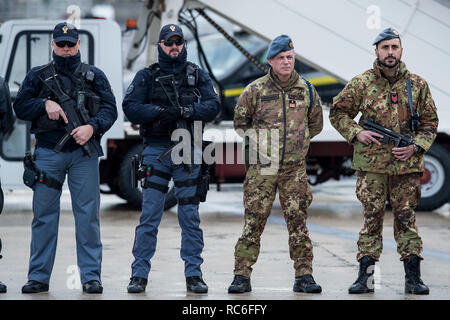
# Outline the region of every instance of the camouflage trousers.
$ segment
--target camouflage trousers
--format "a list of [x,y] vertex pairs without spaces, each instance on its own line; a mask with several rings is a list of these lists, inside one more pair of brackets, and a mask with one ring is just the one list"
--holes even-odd
[[312,200],[312,192],[307,180],[305,164],[290,166],[283,166],[275,175],[261,175],[260,165],[250,165],[244,183],[244,197],[245,221],[242,234],[235,246],[235,265],[234,274],[250,277],[252,270],[252,266],[256,263],[260,250],[260,239],[270,213],[278,187],[280,200],[289,235],[289,242],[290,258],[294,261],[295,277],[307,274],[312,274],[312,262],[313,258],[312,245],[306,225],[307,210]]
[[397,245],[397,251],[400,255],[400,260],[404,260],[408,255],[416,255],[422,258],[420,254],[422,250],[422,241],[419,235],[415,222],[415,214],[414,210],[417,205],[421,195],[420,173],[412,173],[400,175],[391,175],[376,173],[357,171],[357,175],[356,194],[363,206],[364,212],[364,225],[359,234],[357,261],[365,256],[369,256],[378,261],[382,251],[382,236],[384,212],[387,198],[389,198],[394,218],[394,235]]

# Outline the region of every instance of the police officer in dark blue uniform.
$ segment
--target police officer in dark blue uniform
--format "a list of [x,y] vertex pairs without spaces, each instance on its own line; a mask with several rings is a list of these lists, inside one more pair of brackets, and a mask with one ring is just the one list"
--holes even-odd
[[[79,48],[80,42],[77,29],[72,24],[60,23],[54,28],[52,45],[53,49],[53,59],[48,65],[32,68],[24,79],[13,106],[18,118],[32,122],[31,131],[36,136],[35,169],[38,174],[34,184],[30,184],[34,191],[31,249],[29,265],[28,281],[22,288],[22,293],[34,293],[48,291],[50,278],[56,251],[60,205],[61,188],[67,174],[75,221],[77,252],[77,260],[84,292],[91,293],[102,293],[101,276],[102,246],[100,237],[99,218],[99,207],[100,203],[98,157],[103,155],[99,139],[113,124],[117,118],[115,99],[106,76],[100,69],[81,62]],[[78,106],[85,111],[86,122],[80,124],[68,133],[69,118],[67,109],[62,108],[72,99],[78,102],[81,96],[84,102]]]
[[171,23],[163,27],[160,32],[158,48],[158,62],[138,72],[128,89],[123,104],[123,109],[130,122],[141,125],[141,134],[144,139],[143,163],[149,174],[143,185],[143,206],[140,222],[136,229],[133,253],[135,259],[132,265],[132,278],[127,288],[129,293],[137,293],[145,291],[147,280],[151,267],[150,261],[156,251],[157,234],[164,207],[165,194],[168,190],[168,182],[173,177],[176,197],[178,201],[178,220],[182,230],[180,254],[185,263],[185,272],[187,291],[197,293],[206,293],[208,288],[203,280],[200,266],[203,261],[201,255],[204,245],[198,210],[200,201],[204,201],[205,194],[198,190],[204,190],[201,181],[202,170],[200,164],[196,164],[192,161],[188,163],[174,164],[170,150],[175,144],[171,140],[172,131],[180,128],[179,124],[184,122],[189,129],[196,120],[203,124],[214,119],[220,110],[219,100],[214,90],[209,75],[192,63],[187,61],[187,53],[183,33],[180,27]]

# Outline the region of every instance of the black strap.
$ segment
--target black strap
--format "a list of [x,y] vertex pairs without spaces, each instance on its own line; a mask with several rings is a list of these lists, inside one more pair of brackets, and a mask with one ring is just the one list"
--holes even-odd
[[414,111],[413,106],[412,95],[411,80],[409,77],[406,82],[407,86],[408,99],[411,117],[411,128],[414,133],[416,130],[420,125],[419,115],[417,111]]
[[[63,90],[60,84],[58,79],[58,75],[55,68],[55,62],[51,61],[50,63],[35,71],[35,73],[42,82],[47,85],[47,86],[57,98],[63,101],[68,98],[72,98],[73,91],[68,94]],[[86,73],[90,71],[90,65],[85,63],[80,63],[74,73],[67,75],[75,85],[76,91],[85,89],[85,77]]]
[[174,183],[177,188],[182,187],[187,187],[194,186],[198,185],[198,184],[201,180],[201,172],[199,176],[199,177],[196,178],[183,181],[174,181]]
[[408,78],[406,84],[407,82],[407,88],[408,98],[409,106],[411,114],[412,116],[413,112],[413,108],[412,95],[411,82],[410,78]]
[[62,88],[58,80],[58,76],[55,69],[53,60],[47,65],[36,71],[35,73],[40,80],[45,84],[56,97],[60,103],[70,99],[70,97]]
[[166,186],[156,183],[146,180],[145,181],[142,185],[142,188],[150,188],[158,190],[164,194],[168,192],[168,186]]
[[312,108],[314,100],[313,92],[311,83],[305,78],[303,77],[301,78],[307,83],[309,91],[310,100],[310,104],[308,110],[308,114],[309,114]]
[[40,171],[39,173],[38,171],[38,179],[37,181],[51,188],[59,190],[63,190],[62,189],[63,184],[54,178],[53,178],[49,176],[44,172]]
[[[160,70],[159,63],[155,63],[151,65],[147,68],[150,70],[151,74],[151,81],[152,85],[151,88],[150,99],[149,103],[152,103],[153,98],[154,94],[154,87],[156,76],[156,75]],[[141,125],[140,127],[142,127]]]
[[75,90],[73,91],[85,90],[85,80],[86,74],[90,69],[90,65],[84,63],[80,63],[77,67],[74,73],[68,75],[74,85]]
[[194,197],[182,198],[178,199],[178,204],[180,205],[197,204],[197,206],[200,202],[200,201],[199,197],[195,196]]
[[186,78],[187,86],[190,87],[197,87],[198,81],[198,71],[199,67],[195,64],[191,62],[188,61],[186,64]]
[[150,167],[150,175],[154,175],[162,178],[167,180],[171,180],[172,176],[170,173],[165,172],[152,168],[154,167],[149,166],[146,167],[148,168]]
[[56,179],[52,177],[47,175],[45,172],[38,169],[35,162],[36,158],[36,152],[32,156],[30,152],[26,152],[23,163],[25,171],[32,172],[32,175],[27,175],[27,179],[29,179],[28,184],[25,182],[25,178],[24,176],[24,181],[27,186],[31,187],[36,182],[41,183],[53,189],[62,190],[63,183],[60,182]]

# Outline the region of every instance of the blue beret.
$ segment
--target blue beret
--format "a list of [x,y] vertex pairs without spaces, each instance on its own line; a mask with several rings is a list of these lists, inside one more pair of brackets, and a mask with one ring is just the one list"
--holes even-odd
[[270,59],[279,53],[284,51],[288,51],[294,49],[294,47],[292,41],[290,37],[286,35],[281,35],[272,40],[270,44],[269,49],[266,56],[267,59]]
[[77,28],[73,25],[69,23],[65,22],[63,22],[56,25],[53,32],[53,38],[54,42],[68,41],[69,42],[73,43],[77,43],[79,37]]
[[389,27],[384,30],[378,35],[373,44],[374,45],[375,45],[381,41],[386,40],[390,40],[395,38],[399,38],[400,39],[399,33],[398,31],[394,29]]

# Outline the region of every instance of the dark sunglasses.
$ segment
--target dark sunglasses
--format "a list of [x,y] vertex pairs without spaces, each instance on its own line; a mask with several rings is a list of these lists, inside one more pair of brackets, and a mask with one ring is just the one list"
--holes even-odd
[[62,48],[63,48],[67,45],[70,48],[74,47],[77,43],[75,43],[64,41],[60,41],[62,42],[57,42],[55,43],[57,47]]
[[180,46],[186,42],[182,39],[179,39],[175,40],[169,40],[161,42],[166,46],[169,47],[173,46],[173,44],[178,45],[176,46]]

